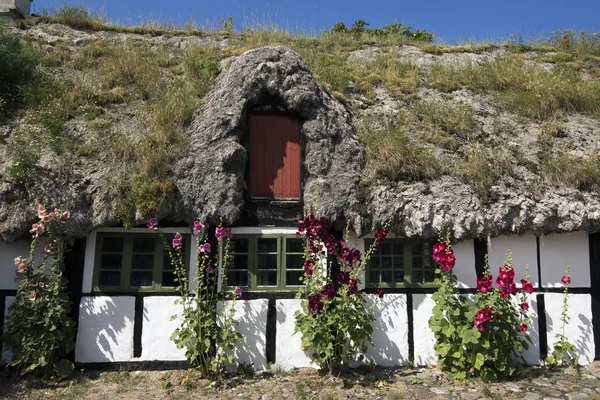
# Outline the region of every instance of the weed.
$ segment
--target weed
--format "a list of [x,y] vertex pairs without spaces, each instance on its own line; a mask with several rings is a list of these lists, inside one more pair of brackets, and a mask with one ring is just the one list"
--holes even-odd
[[505,152],[489,149],[477,144],[470,144],[462,163],[457,167],[456,174],[462,177],[465,181],[473,186],[475,192],[484,204],[490,202],[490,191],[492,186],[502,177],[509,174],[512,170],[510,159]]
[[593,191],[597,191],[600,187],[600,153],[594,153],[586,159],[580,160],[570,155],[565,149],[558,151],[546,151],[541,153],[539,157],[541,165],[542,175],[546,180],[552,183],[566,185],[574,187],[580,190]]
[[434,102],[426,102],[422,101],[417,103],[416,110],[422,117],[424,122],[430,125],[441,129],[447,133],[463,139],[471,140],[477,128],[477,122],[472,108],[462,103],[456,104],[444,101]]
[[24,185],[30,182],[34,176],[34,170],[40,158],[40,154],[33,142],[25,135],[19,135],[14,138],[11,144],[10,152],[12,157],[9,169],[9,175],[15,183]]
[[432,179],[441,175],[441,167],[431,150],[413,143],[399,122],[394,121],[388,123],[382,129],[378,129],[372,124],[368,124],[359,131],[359,139],[366,145],[368,161],[366,169],[371,175],[393,181],[404,180],[411,181]]

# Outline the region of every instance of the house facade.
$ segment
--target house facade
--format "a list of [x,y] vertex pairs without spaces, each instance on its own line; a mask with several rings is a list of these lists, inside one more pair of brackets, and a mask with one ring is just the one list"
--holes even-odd
[[[525,204],[520,212],[485,209],[475,204],[471,195],[443,203],[443,186],[413,199],[400,189],[366,186],[360,179],[366,158],[347,109],[320,87],[298,55],[282,47],[266,47],[245,52],[221,75],[204,108],[197,114],[189,132],[189,149],[174,168],[180,203],[157,216],[170,222],[162,231],[168,235],[183,233],[185,257],[193,267],[197,256],[188,227],[199,211],[199,219],[215,227],[221,217],[233,234],[233,264],[227,271],[228,286],[241,286],[244,295],[236,304],[236,319],[243,338],[236,346],[236,360],[264,370],[270,363],[287,369],[312,365],[301,347],[300,334],[294,334],[294,313],[302,307],[295,295],[301,283],[303,252],[300,240],[296,238],[297,223],[307,209],[327,218],[331,232],[340,235],[349,227],[349,243],[363,252],[371,244],[375,230],[391,219],[392,232],[368,263],[362,282],[370,302],[375,301],[374,288],[383,287],[386,295],[376,303],[374,330],[367,360],[381,366],[435,364],[434,337],[427,324],[434,304],[430,296],[436,289],[431,247],[439,231],[452,233],[460,290],[466,294],[474,293],[487,256],[494,276],[510,250],[517,279],[528,270],[535,289],[531,298],[533,317],[530,332],[532,342],[524,357],[534,365],[551,352],[555,334],[559,332],[562,301],[561,279],[568,264],[572,281],[567,336],[577,347],[577,360],[584,365],[596,359],[595,339],[600,333],[600,322],[593,317],[599,310],[600,239],[590,218],[582,218],[579,224],[559,224],[547,233],[543,227],[560,216],[536,212],[535,204]],[[75,241],[67,257],[67,272],[78,325],[75,361],[87,365],[121,362],[181,362],[185,355],[169,338],[181,321],[170,317],[179,313],[173,273],[158,235],[144,228],[123,229],[100,217],[90,220],[82,212],[79,217],[90,224],[72,236]],[[15,293],[13,258],[29,252],[28,241],[18,240],[11,243],[0,242],[0,310],[5,318]],[[2,351],[3,361],[10,358],[9,348]],[[409,198],[400,208],[397,204],[400,197]]]

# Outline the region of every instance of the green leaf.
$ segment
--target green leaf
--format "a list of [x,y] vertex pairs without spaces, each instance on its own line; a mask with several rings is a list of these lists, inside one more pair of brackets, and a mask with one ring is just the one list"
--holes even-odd
[[477,353],[474,364],[474,368],[478,370],[480,370],[483,365],[484,365],[485,361],[485,356],[481,353]]

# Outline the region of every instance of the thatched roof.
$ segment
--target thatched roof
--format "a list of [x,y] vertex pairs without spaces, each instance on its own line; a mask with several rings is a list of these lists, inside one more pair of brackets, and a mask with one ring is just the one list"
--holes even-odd
[[[161,37],[109,32],[81,32],[59,25],[41,24],[17,33],[39,42],[47,60],[40,67],[68,80],[78,89],[58,91],[77,105],[66,112],[64,130],[55,132],[43,117],[44,108],[26,103],[20,112],[10,113],[0,125],[0,227],[1,239],[9,242],[24,235],[35,216],[35,204],[42,202],[70,209],[73,217],[68,227],[70,237],[82,237],[97,227],[121,225],[126,214],[133,225],[143,223],[148,213],[172,222],[191,222],[199,208],[205,221],[215,224],[222,215],[228,225],[236,225],[245,206],[246,122],[248,113],[267,104],[301,115],[304,146],[304,205],[318,205],[318,211],[339,226],[349,225],[361,235],[392,221],[392,230],[401,235],[435,237],[441,229],[452,232],[456,239],[532,231],[539,234],[600,229],[600,200],[595,172],[600,170],[597,154],[600,124],[593,99],[600,59],[587,58],[578,78],[553,72],[554,65],[533,51],[514,61],[507,48],[466,49],[456,52],[407,46],[359,45],[357,50],[345,53],[345,66],[337,66],[348,82],[336,83],[337,73],[314,65],[315,52],[331,50],[278,46],[245,49],[229,37]],[[503,63],[506,57],[531,73],[557,80],[554,85],[582,82],[579,91],[590,90],[592,102],[583,97],[552,100],[566,109],[559,115],[547,103],[536,103],[535,114],[521,113],[506,88],[475,80],[476,68],[490,68],[491,63]],[[145,75],[149,66],[137,71],[143,78],[116,84],[104,57],[125,58],[142,44],[146,52],[166,55],[156,66],[156,75]],[[156,113],[168,108],[165,98],[181,93],[201,95],[202,102],[181,102],[181,110],[193,103],[193,119],[177,115],[175,123],[165,116],[158,123]],[[161,200],[149,205],[139,187],[159,188]],[[206,65],[215,51],[221,72],[214,75]],[[381,73],[382,56],[385,62],[393,61],[396,75],[390,76],[391,66]],[[556,96],[556,92],[520,94],[524,96]],[[429,107],[446,107],[444,119]],[[165,157],[163,166],[152,159],[152,152]],[[78,146],[67,147],[63,139],[73,140]],[[193,73],[197,80],[191,87],[187,86]],[[448,123],[461,112],[469,115]],[[443,75],[450,68],[460,72]],[[322,45],[302,42],[305,47]],[[200,85],[214,78],[212,85]],[[174,156],[167,149],[178,149]]]

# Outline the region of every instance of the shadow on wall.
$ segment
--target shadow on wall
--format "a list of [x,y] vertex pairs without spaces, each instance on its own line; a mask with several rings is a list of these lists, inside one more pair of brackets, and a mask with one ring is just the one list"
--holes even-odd
[[[261,370],[266,368],[266,330],[267,300],[237,301],[234,320],[238,322],[236,329],[242,335],[242,339],[236,343],[234,351],[236,361],[241,364],[248,364],[253,363],[256,370]],[[232,365],[227,369],[235,369]],[[225,306],[229,306],[229,301]]]
[[[405,295],[390,295],[385,295],[383,299],[378,299],[374,309],[374,316],[372,340],[374,346],[370,346],[366,356],[372,359],[376,365],[383,366],[396,366],[408,363],[408,350],[407,346],[408,336],[408,325],[406,308],[407,306]],[[374,299],[370,295],[367,299],[368,305],[374,305]],[[405,345],[406,348],[402,349],[398,346],[399,343]]]
[[[116,299],[118,303],[119,298],[114,299],[105,297],[83,297],[80,304],[80,321],[77,336],[77,345],[76,354],[77,361],[86,362],[97,362],[118,361],[123,360],[124,355],[123,351],[117,351],[123,347],[124,343],[120,343],[123,337],[123,331],[133,322],[127,318],[127,311],[123,309],[119,309],[118,304],[114,304]],[[132,358],[130,354],[126,359]]]
[[[593,337],[593,328],[592,321],[585,315],[581,313],[576,316],[571,316],[571,320],[568,323],[565,332],[568,341],[575,346],[576,350],[568,352],[569,356],[579,361],[577,363],[584,364],[593,361],[593,356],[588,356],[594,354],[595,350],[590,344]],[[547,339],[548,345],[548,354],[552,353],[554,343],[558,340],[555,335],[549,335]],[[547,312],[546,317],[547,332],[552,332],[556,330],[553,328],[554,321]],[[576,325],[578,333],[577,337],[573,338],[573,333],[572,325]],[[556,332],[560,334],[561,324],[560,318],[557,322]]]

